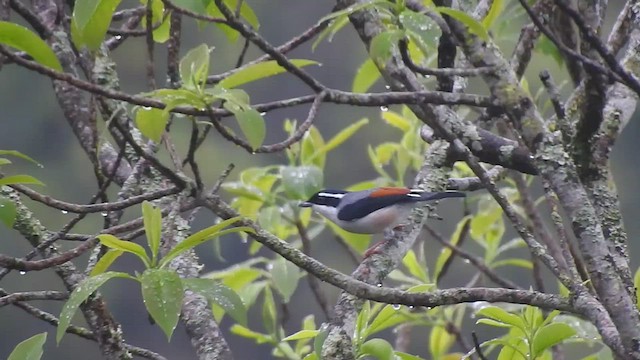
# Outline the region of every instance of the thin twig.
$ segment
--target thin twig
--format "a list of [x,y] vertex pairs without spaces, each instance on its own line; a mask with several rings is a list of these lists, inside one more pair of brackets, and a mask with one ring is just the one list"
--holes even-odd
[[462,258],[469,261],[469,263],[476,267],[482,273],[495,283],[507,289],[521,289],[518,285],[503,277],[498,274],[492,269],[487,266],[482,259],[470,253],[465,250],[446,241],[441,235],[428,225],[423,226],[429,232],[431,236],[443,245],[451,249],[453,253]]
[[[307,278],[309,286],[310,287],[316,301],[320,307],[326,319],[330,319],[330,308],[327,300],[324,294],[320,288],[320,285],[317,278],[309,274]],[[303,253],[311,257],[311,241],[306,230],[304,226],[300,220],[296,220],[295,225],[298,231],[302,244]]]

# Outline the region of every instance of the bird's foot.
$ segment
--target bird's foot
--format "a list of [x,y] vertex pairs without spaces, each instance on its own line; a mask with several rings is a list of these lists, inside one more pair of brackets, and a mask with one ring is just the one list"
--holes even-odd
[[383,245],[387,243],[387,240],[383,240],[381,241],[376,243],[364,252],[363,259],[365,259],[375,254],[381,254]]

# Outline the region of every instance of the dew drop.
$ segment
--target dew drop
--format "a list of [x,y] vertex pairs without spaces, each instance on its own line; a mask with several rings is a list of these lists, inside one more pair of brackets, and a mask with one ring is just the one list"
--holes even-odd
[[19,271],[20,276],[21,275],[25,275],[26,273],[26,271]]
[[116,35],[115,38],[117,40],[121,40],[122,38],[122,36],[120,35]]
[[380,109],[381,111],[386,112],[390,109],[386,106],[381,106]]
[[37,164],[37,167],[42,168],[44,168],[44,165],[42,164]]
[[262,116],[264,116],[268,113],[266,112],[260,112],[261,117]]
[[245,244],[249,241],[248,240],[245,236],[244,238],[241,238],[241,242],[244,244]]
[[385,85],[385,89],[390,90],[391,89],[390,85]]
[[109,214],[107,212],[103,212],[102,211],[101,216],[105,217]]
[[377,287],[381,287],[384,285],[382,283],[378,283],[377,286]]
[[271,271],[273,268],[273,263],[267,263],[265,266],[266,270],[267,270]]
[[61,210],[61,213],[64,214],[68,214],[68,211],[66,210]]
[[400,310],[401,306],[400,304],[393,304],[392,307],[394,310]]
[[465,259],[462,261],[466,264],[470,264],[471,261],[469,259]]

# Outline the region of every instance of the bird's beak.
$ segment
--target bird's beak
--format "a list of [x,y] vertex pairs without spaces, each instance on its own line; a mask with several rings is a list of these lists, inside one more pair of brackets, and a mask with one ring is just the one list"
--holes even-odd
[[298,206],[301,207],[312,207],[313,204],[309,202],[303,201],[304,202],[300,202]]

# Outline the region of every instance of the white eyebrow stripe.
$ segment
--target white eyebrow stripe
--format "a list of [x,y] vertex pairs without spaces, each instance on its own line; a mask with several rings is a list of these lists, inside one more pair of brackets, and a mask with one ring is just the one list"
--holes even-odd
[[343,197],[344,197],[345,194],[329,193],[322,192],[317,195],[321,196],[334,198],[341,199]]
[[414,193],[410,193],[408,194],[407,195],[407,196],[414,197],[420,197],[423,195]]

